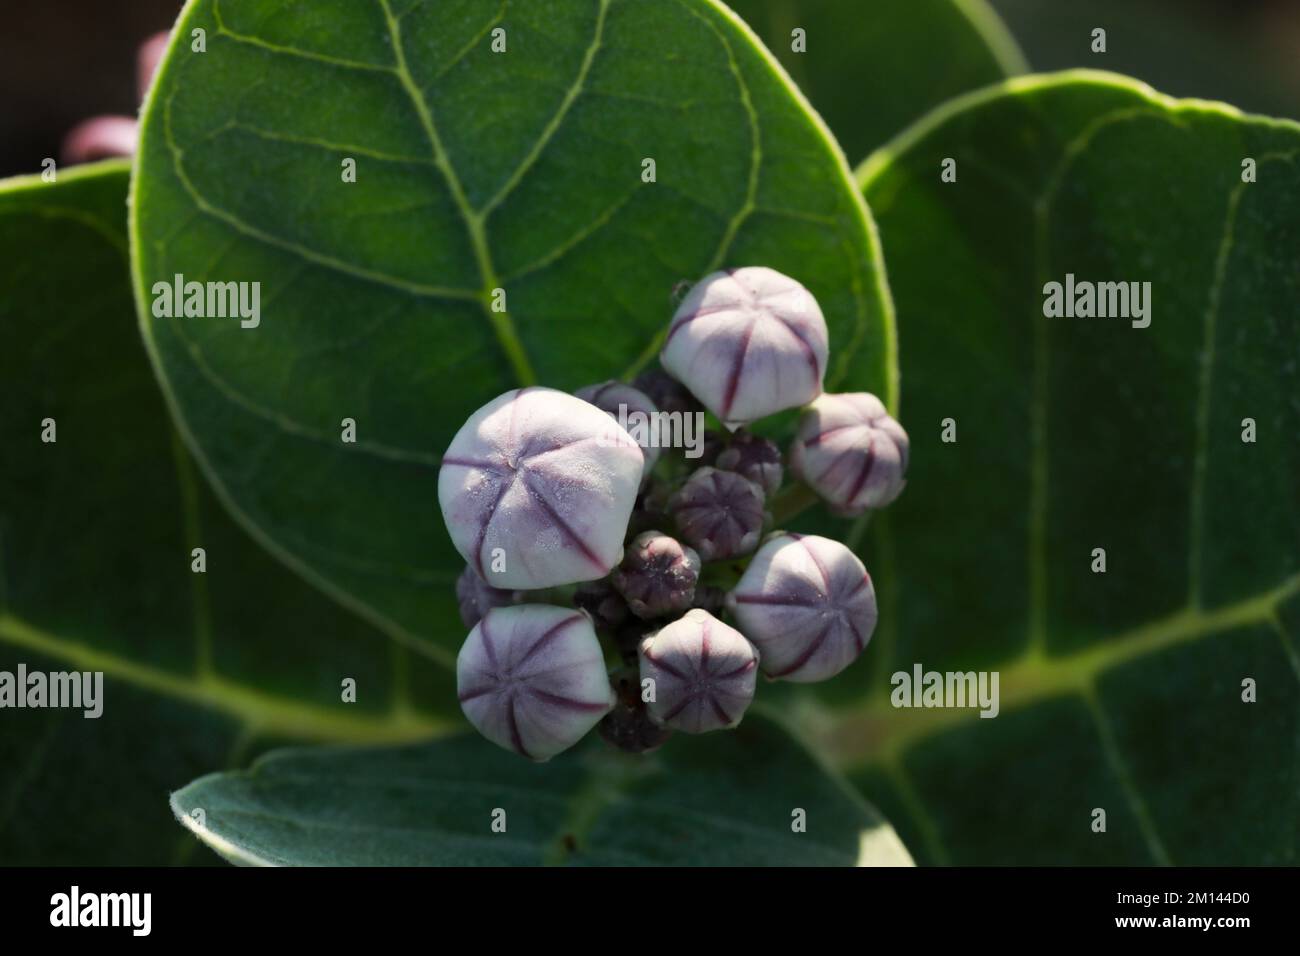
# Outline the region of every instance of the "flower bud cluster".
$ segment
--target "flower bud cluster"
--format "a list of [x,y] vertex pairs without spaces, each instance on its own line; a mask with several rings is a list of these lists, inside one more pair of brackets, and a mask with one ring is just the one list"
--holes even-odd
[[[507,392],[476,411],[454,437],[439,470],[439,500],[450,537],[468,565],[455,585],[462,621],[471,629],[457,661],[458,694],[466,718],[488,739],[533,760],[546,760],[575,744],[595,726],[607,743],[634,754],[655,750],[675,732],[700,733],[737,726],[754,698],[757,676],[800,683],[828,680],[861,655],[876,625],[877,605],[871,577],[853,550],[829,537],[767,530],[797,518],[789,503],[819,498],[833,515],[857,515],[892,502],[904,488],[909,438],[881,401],[869,393],[824,393],[830,336],[821,311],[808,289],[769,268],[743,268],[712,274],[690,288],[663,336],[660,364],[628,384],[610,380],[569,393],[536,386]],[[629,417],[704,416],[705,408],[717,419],[694,456],[659,447],[644,436],[670,434],[671,429],[624,430]],[[761,418],[802,407],[787,459],[776,440],[748,427]]]

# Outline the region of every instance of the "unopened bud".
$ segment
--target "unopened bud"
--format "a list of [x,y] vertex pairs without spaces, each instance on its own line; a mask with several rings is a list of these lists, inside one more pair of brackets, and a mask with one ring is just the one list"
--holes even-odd
[[828,332],[822,313],[813,296],[800,283],[769,268],[753,267],[713,273],[697,284],[675,313],[660,356],[661,363],[730,429],[783,410],[804,405],[821,393],[828,352]]
[[612,576],[613,584],[626,600],[628,608],[638,617],[646,619],[670,615],[686,610],[692,605],[701,566],[699,555],[670,536],[651,530],[638,535],[626,549],[624,560]]
[[762,654],[762,668],[769,677],[797,682],[818,682],[836,675],[858,657],[870,639],[877,620],[877,606],[872,582],[861,561],[843,544],[822,536],[787,534],[773,535],[758,551],[728,599],[728,608]]
[[765,497],[761,488],[746,478],[733,472],[706,467],[695,472],[670,499],[669,509],[683,538],[696,550],[703,561],[727,559],[749,553],[756,547],[763,529]]
[[753,700],[759,653],[744,635],[702,610],[696,609],[642,640],[640,647],[640,674],[643,682],[653,680],[654,699],[646,703],[651,719],[669,728],[695,733],[736,726]]
[[909,451],[909,438],[899,423],[888,414],[882,402],[870,393],[828,394],[813,402],[801,419],[791,451],[791,469],[838,513],[850,516],[887,505],[899,495],[904,487]]
[[647,473],[653,469],[660,455],[660,448],[649,440],[651,423],[655,422],[659,410],[647,395],[635,387],[611,379],[604,383],[583,388],[574,393],[579,398],[599,408],[631,431],[638,420],[644,423],[639,433],[644,437],[639,443],[645,457],[644,469]]
[[466,717],[488,740],[536,761],[545,761],[579,741],[610,709],[614,702],[601,649],[589,619],[581,612],[545,605],[530,604],[489,610],[469,635],[457,659],[458,696]]
[[439,497],[444,519],[456,548],[484,579],[499,588],[537,589],[603,578],[621,558],[625,533],[641,479],[644,455],[628,434],[599,409],[566,393],[544,388],[525,388],[504,394],[477,411],[457,433],[443,459],[439,477]]
[[777,445],[768,439],[744,431],[736,433],[730,444],[717,454],[716,467],[723,470],[738,473],[761,487],[768,496],[780,489],[783,478],[783,467],[781,451]]

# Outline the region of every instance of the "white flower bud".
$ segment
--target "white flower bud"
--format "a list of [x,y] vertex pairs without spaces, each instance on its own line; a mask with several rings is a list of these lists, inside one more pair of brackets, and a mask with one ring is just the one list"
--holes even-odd
[[720,621],[704,610],[693,609],[678,620],[643,639],[639,647],[640,674],[642,681],[653,680],[654,699],[646,704],[650,717],[661,725],[692,734],[736,726],[753,699],[759,653],[743,634]]
[[872,582],[861,561],[847,546],[825,537],[785,533],[774,535],[760,548],[726,602],[729,609],[761,653],[763,671],[771,678],[803,683],[825,680],[837,674],[860,655],[874,631],[878,611]]
[[544,761],[576,744],[614,705],[614,694],[607,676],[603,654],[589,619],[583,613],[553,606],[533,604],[491,609],[470,633],[457,658],[458,697],[466,717],[488,740],[536,761]]
[[813,402],[801,419],[791,451],[791,470],[840,514],[851,516],[890,504],[903,491],[910,443],[906,432],[887,412],[882,402],[870,393],[827,394]]
[[821,393],[828,352],[828,332],[821,310],[810,292],[794,280],[766,267],[750,267],[711,274],[696,285],[676,312],[660,356],[661,364],[730,429],[785,409],[802,406]]
[[661,449],[649,440],[651,423],[655,421],[658,410],[653,401],[644,393],[638,389],[615,380],[611,380],[597,385],[588,386],[573,393],[579,398],[601,409],[617,421],[634,423],[643,415],[643,433],[646,437],[641,446],[645,459],[644,471],[649,474],[659,459]]
[[599,579],[622,559],[623,542],[641,478],[644,457],[637,444],[608,415],[586,402],[553,389],[525,388],[504,394],[475,412],[455,436],[444,457],[439,477],[439,497],[444,519],[456,548],[487,583],[501,589],[536,589]]

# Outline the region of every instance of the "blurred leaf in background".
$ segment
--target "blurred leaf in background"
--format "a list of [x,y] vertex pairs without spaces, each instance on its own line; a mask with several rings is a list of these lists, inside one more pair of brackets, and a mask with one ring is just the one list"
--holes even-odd
[[878,0],[857,4],[836,0],[731,0],[729,5],[744,18],[767,45],[829,125],[852,163],[858,160],[946,99],[1029,69],[1015,41],[985,0]]
[[[207,487],[174,430],[138,335],[130,287],[126,240],[127,164],[114,162],[61,172],[55,184],[36,177],[0,182],[0,444],[6,450],[0,476],[0,671],[103,671],[103,716],[87,720],[80,710],[4,710],[0,739],[0,864],[166,864],[183,852],[165,802],[170,791],[216,766],[241,765],[268,744],[288,740],[393,740],[428,735],[456,713],[454,680],[448,667],[408,650],[354,618],[273,561],[238,528]],[[205,550],[206,573],[191,571],[195,547]],[[356,703],[343,703],[342,681],[356,681]],[[56,442],[42,442],[42,421],[54,419]]]
[[[887,811],[921,861],[959,863],[1294,864],[1300,854],[1300,459],[1300,268],[1300,124],[1244,117],[1230,107],[1175,101],[1121,76],[1079,72],[1015,80],[954,102],[874,155],[859,173],[881,228],[900,320],[904,417],[914,444],[908,491],[870,530],[867,565],[879,569],[885,605],[867,703],[831,734],[868,796]],[[972,711],[891,707],[889,673],[919,665],[930,671],[999,670],[1002,712],[983,720]],[[1044,318],[1043,288],[1069,273],[1080,281],[1150,282],[1150,326],[1135,329],[1128,318]],[[956,159],[956,182],[940,179],[944,158]],[[1090,828],[1097,808],[1108,814],[1105,834]],[[1257,703],[1244,702],[1245,680],[1257,682]],[[1105,573],[1097,573],[1095,548],[1105,549]],[[944,441],[944,420],[953,421],[955,442]],[[1242,441],[1250,418],[1257,440]]]

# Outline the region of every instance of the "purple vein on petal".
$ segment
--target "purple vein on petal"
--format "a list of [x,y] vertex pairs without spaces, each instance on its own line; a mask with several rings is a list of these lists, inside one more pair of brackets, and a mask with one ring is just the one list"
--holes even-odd
[[459,702],[463,704],[479,697],[495,692],[497,687],[490,685],[464,692],[458,695]]
[[757,665],[757,661],[754,657],[750,659],[735,669],[716,675],[719,680],[732,678],[740,676],[754,669]]
[[590,702],[578,700],[529,686],[526,688],[528,693],[545,703],[581,712],[604,712],[610,708],[606,702]]
[[503,463],[482,459],[467,458],[454,456],[444,456],[441,461],[443,465],[478,469],[492,472],[498,474],[504,474],[507,470]]
[[680,680],[688,680],[685,674],[663,661],[654,657],[647,651],[642,651],[643,655],[649,661],[656,667],[664,671],[670,675]]
[[749,347],[757,321],[756,317],[746,328],[738,348],[729,373],[723,399],[721,416],[725,421],[730,415]]
[[823,581],[826,595],[829,599],[832,593],[831,579],[828,570],[823,563],[817,556],[807,541],[801,538],[800,543],[810,559],[817,568]]
[[499,506],[509,489],[513,485],[513,481],[501,481],[495,497],[491,504],[487,508],[477,533],[474,554],[475,569],[481,579],[488,581],[484,570],[482,550],[485,544],[488,530]]
[[774,678],[782,677],[796,672],[806,665],[819,650],[828,638],[833,622],[828,622],[818,636],[803,653],[798,657],[794,663],[778,672],[769,672],[770,676]]
[[814,608],[820,606],[822,602],[818,601],[807,601],[777,596],[759,595],[748,595],[734,594],[733,599],[736,603],[762,605]]
[[487,615],[479,622],[480,638],[485,654],[494,672],[499,673],[500,669],[487,625]]
[[518,724],[516,709],[516,698],[512,695],[509,700],[507,718],[512,744],[519,753],[527,758],[532,760],[532,756],[527,750],[523,743]]
[[820,381],[822,372],[815,351],[799,329],[791,322],[783,318],[777,317],[778,322],[789,331],[795,340],[799,343],[812,372],[814,381]]
[[846,424],[836,425],[818,433],[804,442],[805,446],[811,446],[820,445],[827,437],[842,431],[854,428],[868,428],[867,424],[863,422],[852,422]]
[[679,329],[699,318],[735,310],[737,306],[732,304],[698,311],[682,317],[672,325],[661,349],[668,344]]
[[874,462],[874,447],[875,441],[873,436],[869,441],[859,472],[848,494],[848,502],[852,503],[864,486],[868,478]]
[[584,619],[582,615],[576,613],[563,619],[543,633],[513,665],[513,669],[517,672],[519,668],[559,634],[563,630],[570,625]]
[[524,477],[524,483],[525,487],[538,505],[552,522],[575,546],[592,565],[604,571],[608,570],[605,565],[567,521],[563,518],[549,501]]

